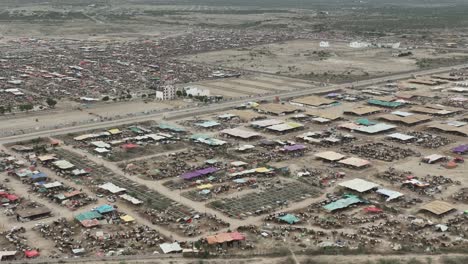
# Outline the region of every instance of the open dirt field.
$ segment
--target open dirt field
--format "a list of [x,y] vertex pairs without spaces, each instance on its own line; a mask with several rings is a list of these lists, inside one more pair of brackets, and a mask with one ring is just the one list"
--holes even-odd
[[[151,101],[144,103],[141,101],[135,101],[116,103],[103,103],[83,105],[81,104],[66,102],[60,105],[55,110],[47,112],[42,112],[4,116],[0,118],[0,133],[10,133],[14,131],[19,132],[25,132],[38,130],[48,128],[91,123],[101,120],[109,120],[118,117],[152,112],[186,105],[187,104],[180,100],[169,103],[158,101]],[[48,118],[51,114],[55,118]],[[76,109],[81,107],[81,111]],[[9,120],[14,120],[14,122],[9,122]]]
[[253,75],[237,78],[233,78],[222,80],[197,82],[186,84],[189,86],[197,87],[203,89],[209,89],[211,95],[221,95],[226,98],[230,98],[251,96],[255,96],[274,93],[306,89],[317,87],[317,84],[306,80],[289,78],[280,76],[266,75],[261,74],[259,75]]
[[467,58],[468,54],[452,52],[441,54],[431,49],[418,49],[412,51],[413,55],[406,57],[392,56],[398,54],[398,50],[387,48],[349,48],[349,42],[338,42],[330,41],[330,48],[319,48],[319,41],[298,40],[285,42],[258,46],[251,48],[242,48],[211,52],[181,57],[181,59],[202,63],[220,65],[247,70],[294,77],[301,77],[313,80],[334,82],[344,78],[353,79],[358,79],[374,77],[415,70],[419,68],[418,61],[425,58],[432,59],[450,58],[459,56]]
[[21,263],[88,263],[255,264],[452,264],[467,263],[468,227],[468,155],[468,77],[467,4],[462,1],[408,0],[345,1],[341,0],[173,0],[0,0],[0,261],[11,259]]

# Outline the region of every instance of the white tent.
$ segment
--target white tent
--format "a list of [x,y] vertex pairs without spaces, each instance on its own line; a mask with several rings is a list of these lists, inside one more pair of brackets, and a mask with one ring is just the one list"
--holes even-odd
[[172,243],[166,243],[160,244],[160,247],[164,254],[174,253],[181,252],[182,250],[182,249],[178,243],[176,242]]
[[119,197],[135,205],[138,205],[143,203],[142,201],[127,194],[122,194],[124,195],[120,195]]
[[405,194],[391,190],[385,189],[381,188],[383,189],[378,189],[376,192],[385,196],[387,196],[386,202],[387,200],[387,202],[400,197],[404,195]]
[[362,179],[356,178],[355,179],[343,182],[338,185],[342,187],[343,187],[359,192],[359,193],[366,192],[375,188],[379,186],[379,185]]
[[126,191],[126,189],[115,185],[115,184],[109,182],[98,186],[100,189],[106,190],[114,194]]

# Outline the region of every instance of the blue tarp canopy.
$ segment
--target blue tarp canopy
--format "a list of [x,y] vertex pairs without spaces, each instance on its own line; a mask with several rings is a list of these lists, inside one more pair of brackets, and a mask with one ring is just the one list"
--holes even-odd
[[97,213],[103,214],[111,212],[112,212],[116,209],[114,207],[106,204],[104,205],[102,205],[94,209],[94,211],[99,212]]
[[185,129],[171,125],[172,124],[169,124],[163,123],[159,125],[159,128],[162,129],[169,130],[175,132],[185,132]]
[[98,219],[102,218],[102,215],[100,213],[93,211],[89,211],[80,214],[76,216],[75,215],[75,219],[81,222],[81,221],[86,220]]
[[295,216],[291,214],[286,214],[286,215],[278,217],[278,219],[285,222],[289,224],[294,224],[300,221],[300,219]]
[[333,211],[346,208],[351,205],[364,202],[358,197],[353,195],[348,195],[343,198],[336,201],[323,206],[323,208],[330,212],[334,212]]
[[215,121],[205,121],[203,122],[197,123],[194,125],[200,126],[205,128],[209,128],[213,127],[218,126],[221,124]]
[[46,179],[47,177],[48,176],[44,173],[42,172],[38,172],[40,173],[34,174],[31,176],[31,179],[35,180],[40,179]]

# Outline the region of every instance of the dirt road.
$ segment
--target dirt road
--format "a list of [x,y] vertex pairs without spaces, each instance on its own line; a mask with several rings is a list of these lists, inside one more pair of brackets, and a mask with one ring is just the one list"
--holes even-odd
[[[5,136],[0,140],[0,144],[54,135],[58,134],[71,133],[89,129],[97,129],[105,127],[128,124],[150,120],[159,119],[173,119],[182,118],[188,116],[193,116],[230,109],[241,104],[253,101],[259,101],[264,100],[271,101],[278,97],[285,99],[304,96],[312,94],[331,92],[352,86],[357,87],[363,87],[389,81],[393,81],[410,78],[414,75],[428,75],[447,72],[453,69],[458,69],[468,67],[468,63],[458,66],[441,68],[407,73],[398,74],[391,76],[383,77],[362,81],[345,84],[329,86],[303,90],[282,92],[262,96],[245,98],[237,100],[225,101],[220,103],[208,105],[201,107],[200,106],[173,110],[167,110],[141,116],[137,116],[129,117],[96,123],[81,125],[75,125],[70,127],[52,128],[45,130],[35,132],[27,131],[23,134],[11,136]],[[0,122],[0,131],[5,131],[5,129],[11,129],[11,121],[6,122]],[[71,113],[68,118],[72,119],[75,113]],[[67,115],[62,118],[67,120]],[[31,127],[34,128],[33,124]]]

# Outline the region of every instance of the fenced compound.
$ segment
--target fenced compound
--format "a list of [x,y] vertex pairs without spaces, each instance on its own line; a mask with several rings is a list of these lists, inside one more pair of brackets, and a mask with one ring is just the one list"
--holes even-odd
[[291,203],[297,202],[315,196],[319,193],[319,190],[313,187],[303,184],[295,182],[292,182],[259,192],[247,194],[239,198],[231,198],[214,201],[209,204],[212,207],[232,217],[238,217],[243,215],[260,214],[264,214]]
[[190,216],[196,213],[194,210],[180,204],[153,190],[152,190],[145,186],[132,181],[123,176],[115,175],[112,171],[105,167],[97,164],[70,151],[58,148],[53,151],[60,157],[73,163],[77,168],[84,169],[91,169],[94,176],[104,182],[110,182],[116,185],[127,189],[127,192],[137,198],[145,202],[145,205],[150,208],[160,211],[164,211],[175,218],[180,218]]

